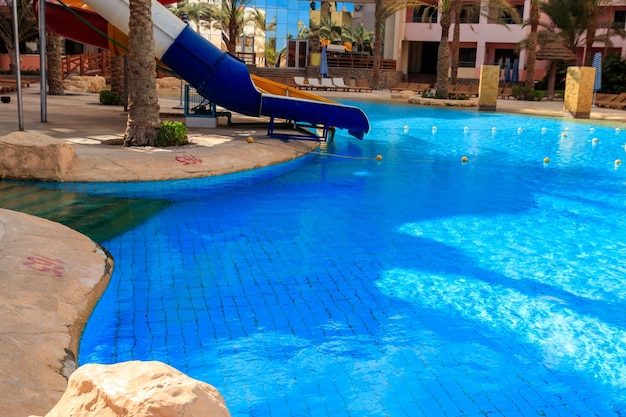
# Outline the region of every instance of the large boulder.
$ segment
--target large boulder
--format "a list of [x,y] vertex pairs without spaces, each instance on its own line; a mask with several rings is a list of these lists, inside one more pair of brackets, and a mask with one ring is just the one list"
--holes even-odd
[[0,179],[20,179],[59,180],[68,169],[75,157],[75,152],[72,145],[37,132],[14,132],[0,138]]
[[128,417],[230,417],[223,398],[215,388],[208,384],[191,378],[164,363],[153,361],[148,362],[138,361],[131,361],[112,365],[102,365],[90,364],[81,366],[69,378],[67,390],[57,404],[45,417]]
[[76,92],[83,92],[98,93],[105,88],[106,84],[105,78],[99,75],[87,76],[80,76],[76,75],[67,78],[63,82],[63,86],[65,91]]

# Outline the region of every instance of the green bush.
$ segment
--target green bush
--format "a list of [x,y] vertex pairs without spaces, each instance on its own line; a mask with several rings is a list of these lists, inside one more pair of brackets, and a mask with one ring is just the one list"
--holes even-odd
[[187,126],[183,122],[164,121],[161,126],[157,139],[157,146],[180,146],[188,144],[189,142],[187,134],[188,132]]
[[106,105],[122,105],[122,100],[118,95],[114,93],[109,90],[101,90],[99,94],[99,100],[101,104]]
[[541,91],[535,90],[531,88],[528,88],[524,86],[514,86],[512,89],[512,93],[515,98],[519,100],[534,101],[540,101],[544,97],[544,93]]

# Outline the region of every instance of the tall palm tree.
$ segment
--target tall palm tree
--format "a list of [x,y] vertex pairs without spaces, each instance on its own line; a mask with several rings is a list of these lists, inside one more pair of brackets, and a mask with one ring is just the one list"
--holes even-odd
[[587,18],[585,0],[544,0],[541,4],[541,10],[550,18],[551,23],[544,23],[540,25],[547,29],[547,37],[561,42],[569,49],[573,52],[576,52],[577,48],[583,45],[584,36],[587,29]]
[[530,8],[528,25],[530,25],[530,31],[526,47],[527,51],[526,68],[526,79],[525,84],[526,88],[534,89],[536,57],[538,41],[538,29],[540,17],[540,11],[542,0],[530,0]]
[[32,5],[30,0],[6,0],[5,7],[0,8],[0,39],[6,47],[9,55],[10,70],[12,74],[16,74],[18,68],[18,64],[15,58],[15,54],[13,30],[13,18],[12,14],[13,6],[13,1],[17,1],[17,20],[19,29],[18,42],[28,41],[36,38],[38,34],[38,23],[34,13]]
[[156,80],[156,64],[154,48],[153,24],[151,10],[151,0],[130,0],[129,43],[129,71],[130,99],[127,126],[124,141],[125,146],[155,146],[160,126],[159,108]]
[[[452,14],[455,13],[458,6],[457,0],[438,0],[436,5],[425,5],[424,14],[430,13],[429,8],[438,8],[440,14],[441,36],[438,50],[437,65],[437,72],[435,86],[436,91],[435,96],[438,98],[447,98],[449,91],[449,64],[450,58],[449,35],[452,19]],[[506,0],[487,0],[483,8],[483,0],[474,0],[463,4],[467,7],[478,7],[481,14],[493,19],[496,23],[506,25],[505,17],[513,19],[516,23],[520,20],[516,9]]]
[[61,44],[61,38],[57,35],[53,33],[47,32],[46,35],[47,75],[48,95],[64,95],[62,63]]
[[451,68],[450,77],[450,81],[452,84],[456,84],[458,75],[459,60],[460,40],[460,24],[462,8],[462,4],[461,0],[455,0],[454,9],[454,17],[453,36],[453,40],[450,48]]
[[362,22],[357,25],[345,24],[342,28],[342,39],[355,45],[358,51],[363,51],[366,43],[371,41],[372,37],[372,33],[367,30]]
[[179,2],[171,9],[176,16],[182,17],[183,13],[186,14],[189,22],[195,29],[198,34],[202,27],[209,26],[209,22],[213,19],[214,11],[213,7],[209,3],[203,2],[191,2],[188,0],[184,0],[183,2]]
[[587,23],[587,29],[585,39],[585,49],[584,66],[591,66],[592,64],[594,54],[592,49],[596,38],[596,33],[598,25],[598,20],[603,11],[603,7],[607,4],[607,0],[582,0],[584,4]]
[[422,1],[418,0],[374,0],[375,5],[374,42],[372,87],[375,89],[380,89],[381,67],[380,69],[382,50],[382,38],[383,26],[386,20],[397,12],[407,8],[420,6],[426,4]]
[[242,35],[245,24],[254,19],[251,13],[246,14],[246,9],[250,4],[251,0],[221,0],[219,7],[215,12],[215,20],[212,27],[221,31],[222,35],[222,39],[226,46],[229,53],[235,54],[236,48],[237,37]]

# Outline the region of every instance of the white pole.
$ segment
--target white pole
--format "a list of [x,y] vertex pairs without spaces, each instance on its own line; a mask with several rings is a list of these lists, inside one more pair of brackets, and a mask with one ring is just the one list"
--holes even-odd
[[18,19],[17,0],[13,0],[13,27],[14,37],[15,59],[17,64],[16,75],[17,98],[18,102],[17,104],[18,108],[18,125],[20,131],[24,131],[24,124],[21,81],[21,68],[20,59],[19,38]]
[[46,56],[47,40],[45,26],[45,0],[39,0],[39,27],[40,49],[40,104],[41,122],[47,122],[47,67]]

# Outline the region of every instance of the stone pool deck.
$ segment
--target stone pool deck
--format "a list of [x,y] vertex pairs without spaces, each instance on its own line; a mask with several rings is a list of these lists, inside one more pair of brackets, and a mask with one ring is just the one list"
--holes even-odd
[[[0,313],[0,415],[17,417],[46,414],[60,398],[66,387],[66,377],[72,370],[82,328],[109,280],[114,262],[101,247],[79,233],[56,223],[19,213],[0,209],[0,285],[2,289]],[[18,132],[16,95],[12,92],[10,104],[0,103],[0,135],[10,135],[12,146],[29,146],[45,135],[51,143],[70,144],[73,152],[71,160],[64,169],[51,174],[48,180],[79,181],[146,181],[219,175],[279,163],[294,158],[316,149],[317,143],[310,141],[284,141],[266,137],[266,126],[251,123],[257,119],[234,117],[235,127],[220,126],[216,129],[190,128],[190,137],[194,145],[178,149],[134,148],[106,145],[123,137],[126,115],[120,107],[99,106],[97,94],[77,93],[61,97],[47,97],[47,123],[42,123],[38,89],[31,87],[23,91],[25,132]],[[563,102],[524,102],[513,100],[498,100],[498,111],[558,117],[563,115]],[[402,103],[406,100],[391,99],[388,89],[369,93],[324,93],[327,97],[384,102]],[[626,129],[626,112],[593,107],[590,118],[623,125]],[[183,116],[177,99],[161,99],[162,118],[176,120]],[[248,143],[247,137],[254,137],[253,143]]]

